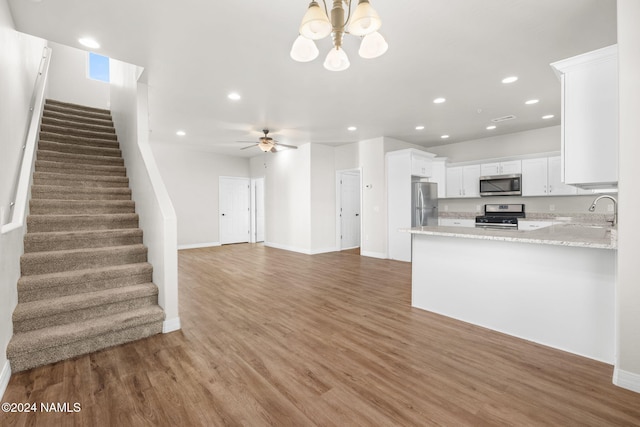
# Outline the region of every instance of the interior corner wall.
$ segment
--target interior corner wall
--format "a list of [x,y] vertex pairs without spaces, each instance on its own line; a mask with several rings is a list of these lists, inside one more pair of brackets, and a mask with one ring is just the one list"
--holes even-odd
[[384,137],[384,152],[386,153],[392,151],[407,149],[416,149],[422,151],[430,152],[430,149],[419,145],[413,144],[407,142],[392,138],[388,137]]
[[110,88],[109,83],[94,80],[87,78],[88,52],[83,50],[52,42],[48,42],[52,52],[49,74],[49,88],[48,97],[55,100],[83,105],[97,108],[110,109]]
[[189,147],[185,145],[178,146],[153,140],[151,146],[159,169],[175,210],[177,218],[178,238],[178,248],[215,246],[220,244],[219,233],[219,176],[250,177],[249,160],[242,157],[223,155]]
[[560,126],[552,126],[544,128],[466,141],[427,148],[426,150],[441,157],[447,157],[450,163],[473,161],[539,153],[559,152],[561,148],[561,133]]
[[312,144],[310,155],[310,204],[310,231],[311,235],[310,246],[311,253],[330,252],[338,250],[336,239],[336,171],[333,147],[319,144]]
[[[17,32],[6,0],[0,0],[0,69],[2,73],[0,81],[0,226],[9,220],[9,204],[13,195],[16,178],[21,166],[22,152],[21,148],[25,141],[29,107],[43,50],[47,45],[45,40]],[[13,332],[12,315],[17,303],[17,282],[20,276],[20,257],[23,252],[23,244],[24,226],[0,235],[0,398],[10,378],[10,367],[5,353]]]
[[619,193],[620,197],[618,235],[618,279],[616,287],[616,333],[617,337],[614,383],[640,393],[640,281],[640,265],[637,260],[640,249],[640,223],[637,219],[637,214],[640,210],[640,194],[637,188],[640,177],[640,170],[637,165],[640,157],[640,122],[638,118],[640,114],[640,46],[640,3],[636,0],[618,0],[618,36],[620,113],[619,124]]
[[387,258],[387,243],[386,190],[384,144],[384,137],[359,141],[359,151],[360,165],[362,169],[362,180],[364,188],[362,190],[362,224],[361,255],[379,258]]

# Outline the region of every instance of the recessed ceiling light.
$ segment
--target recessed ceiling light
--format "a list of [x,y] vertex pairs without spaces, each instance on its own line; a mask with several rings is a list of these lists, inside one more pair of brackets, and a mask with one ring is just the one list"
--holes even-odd
[[554,117],[554,115],[553,114],[549,114],[549,115],[542,116],[542,119],[550,119]]
[[424,130],[425,128],[425,126],[419,125],[420,126],[416,126],[415,129],[418,130]]
[[449,135],[442,135],[441,137],[442,139],[446,139],[449,138]]
[[357,130],[357,127],[353,126],[351,126],[347,128],[349,131],[353,131]]
[[486,127],[487,130],[491,130],[496,129],[496,126],[495,125],[491,125]]
[[240,94],[239,94],[236,92],[232,92],[228,94],[228,98],[231,100],[240,100],[241,98]]
[[176,130],[176,135],[179,136],[185,136],[186,134],[186,132],[182,130],[178,130],[177,132]]
[[540,101],[537,99],[530,99],[532,100],[528,100],[524,103],[527,105],[530,105],[538,103]]
[[434,99],[433,102],[434,103],[438,104],[443,103],[447,100],[446,99],[441,97]]
[[511,76],[504,78],[502,81],[503,84],[507,84],[512,83],[518,80],[518,77],[516,76]]
[[88,38],[81,38],[77,40],[79,41],[78,42],[84,46],[92,49],[96,49],[100,48],[100,44],[95,41],[94,39]]

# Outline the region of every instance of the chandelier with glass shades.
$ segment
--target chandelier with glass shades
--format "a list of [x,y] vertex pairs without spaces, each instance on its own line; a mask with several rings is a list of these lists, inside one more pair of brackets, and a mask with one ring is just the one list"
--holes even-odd
[[[361,57],[369,59],[379,57],[387,51],[388,45],[378,30],[381,26],[381,20],[377,13],[371,6],[368,0],[359,0],[357,6],[351,15],[351,0],[333,0],[333,6],[330,13],[331,19],[329,19],[325,0],[323,0],[324,10],[319,6],[318,1],[312,0],[303,18],[299,30],[299,34],[292,47],[290,54],[293,59],[300,62],[308,62],[313,60],[320,54],[313,40],[323,39],[331,33],[333,41],[333,46],[326,57],[324,64],[325,68],[332,71],[341,71],[347,69],[350,65],[349,59],[342,47],[344,33],[362,37],[359,53]],[[345,7],[348,11],[345,15]]]

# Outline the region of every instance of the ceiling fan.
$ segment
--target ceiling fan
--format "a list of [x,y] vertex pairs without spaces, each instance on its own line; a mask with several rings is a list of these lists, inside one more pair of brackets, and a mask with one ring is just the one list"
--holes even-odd
[[[297,149],[297,147],[295,146],[279,143],[272,138],[268,136],[269,132],[269,129],[263,129],[264,136],[259,138],[257,143],[253,145],[241,148],[242,150],[258,146],[262,151],[266,152],[270,151],[274,153],[278,151],[276,147],[278,146],[293,149]],[[245,143],[251,141],[236,141]]]

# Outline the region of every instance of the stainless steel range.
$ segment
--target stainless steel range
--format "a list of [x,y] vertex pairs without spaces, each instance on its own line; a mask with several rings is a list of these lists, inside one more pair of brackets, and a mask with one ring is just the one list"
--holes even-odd
[[525,204],[484,204],[484,215],[476,216],[475,222],[475,226],[481,228],[511,229],[518,230],[518,218],[525,218]]

